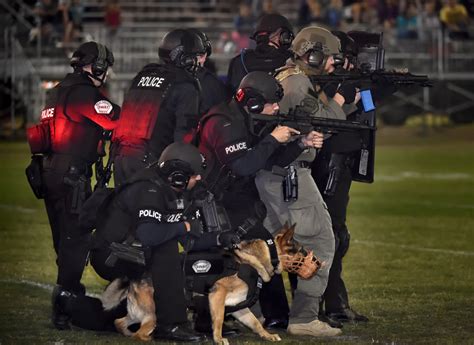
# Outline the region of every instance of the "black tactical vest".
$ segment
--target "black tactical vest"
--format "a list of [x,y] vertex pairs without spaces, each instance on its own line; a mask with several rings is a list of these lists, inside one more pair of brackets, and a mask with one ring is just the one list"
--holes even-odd
[[[85,116],[78,116],[72,117],[68,112],[67,106],[68,102],[68,97],[73,91],[78,92],[82,88],[96,88],[83,74],[74,73],[66,75],[66,78],[53,89],[49,93],[46,101],[46,105],[41,114],[41,123],[49,125],[51,141],[51,153],[56,153],[72,155],[79,161],[83,161],[89,163],[95,162],[97,158],[97,149],[98,143],[102,136],[103,129]],[[84,99],[84,104],[96,102],[94,100]]]

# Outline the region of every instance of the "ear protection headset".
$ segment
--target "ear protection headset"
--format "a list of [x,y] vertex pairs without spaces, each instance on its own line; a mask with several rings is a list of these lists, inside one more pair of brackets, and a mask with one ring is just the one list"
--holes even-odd
[[256,90],[252,88],[242,88],[237,91],[236,96],[236,100],[243,106],[247,106],[248,110],[252,113],[257,114],[262,112],[266,103],[264,97]]
[[286,29],[283,29],[280,34],[279,37],[279,43],[280,47],[290,47],[291,44],[294,38],[294,34],[290,31]]
[[[279,48],[280,47],[290,47],[291,44],[294,38],[294,34],[290,31],[286,29],[283,28],[279,34],[278,39]],[[264,44],[268,44],[269,40],[270,42],[270,37],[271,33],[270,32],[260,31],[262,32],[255,33],[251,38],[255,40],[257,43],[257,45]]]
[[190,164],[184,161],[177,159],[174,159],[162,162],[159,166],[160,171],[167,177],[169,182],[172,187],[183,189],[186,188],[191,177],[194,174]]
[[93,76],[97,77],[105,73],[107,70],[109,66],[107,60],[107,52],[105,46],[101,44],[97,43],[98,55],[94,62],[92,64],[91,69]]
[[334,67],[340,67],[344,66],[345,60],[345,56],[342,54],[335,54],[334,56],[333,54],[334,62]]
[[185,49],[183,45],[178,45],[178,46],[171,50],[169,54],[170,60],[178,67],[182,68],[192,66],[196,64],[196,56],[191,54],[186,54],[184,51]]
[[308,57],[308,65],[315,68],[320,68],[324,62],[324,61],[326,57],[323,51],[323,47],[321,42],[316,42],[315,46],[311,49],[309,54]]

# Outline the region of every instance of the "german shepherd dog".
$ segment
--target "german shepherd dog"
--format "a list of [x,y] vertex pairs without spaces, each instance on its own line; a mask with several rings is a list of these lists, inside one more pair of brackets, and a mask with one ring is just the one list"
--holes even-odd
[[[127,285],[119,279],[115,279],[106,289],[101,299],[106,310],[113,308],[123,299],[127,297],[127,309],[128,313],[125,317],[115,320],[115,326],[120,333],[145,341],[149,341],[156,324],[155,307],[153,297],[153,288],[150,280],[146,279],[131,282]],[[210,290],[208,296],[212,321],[213,339],[216,344],[229,344],[228,340],[222,337],[222,329],[226,306],[234,306],[245,300],[249,288],[246,283],[235,274],[230,276],[223,277],[216,281]],[[274,274],[280,274],[282,270],[281,261],[275,269],[271,262],[270,250],[265,240],[242,241],[233,251],[237,261],[242,264],[248,264],[256,270],[264,282],[268,282]],[[271,341],[279,341],[282,339],[276,334],[271,334],[264,329],[261,323],[248,307],[231,313],[234,317],[262,338]],[[278,256],[285,255],[294,255],[299,249],[297,242],[293,240],[294,226],[285,226],[274,239]],[[127,328],[133,323],[140,323],[140,327],[134,334]]]

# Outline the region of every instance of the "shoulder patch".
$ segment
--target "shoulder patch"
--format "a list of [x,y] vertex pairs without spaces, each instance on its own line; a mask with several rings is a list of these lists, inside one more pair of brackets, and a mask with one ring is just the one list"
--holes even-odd
[[110,114],[113,108],[112,104],[108,101],[106,100],[99,100],[94,106],[96,113],[101,114]]
[[303,74],[303,71],[297,66],[293,66],[295,67],[291,67],[284,69],[283,69],[274,77],[280,82],[282,81],[290,76],[298,74]]

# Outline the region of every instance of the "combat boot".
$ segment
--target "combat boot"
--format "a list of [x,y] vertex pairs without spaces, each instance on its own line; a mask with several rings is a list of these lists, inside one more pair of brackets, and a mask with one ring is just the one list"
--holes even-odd
[[340,335],[342,333],[341,329],[331,327],[326,323],[319,320],[313,320],[312,322],[306,323],[290,324],[287,329],[287,333],[294,335],[305,335],[319,337],[328,337]]
[[56,285],[53,290],[52,297],[52,322],[56,329],[61,330],[70,330],[71,328],[70,324],[71,316],[67,311],[69,302],[71,298],[75,297],[73,293],[63,289],[60,285]]

